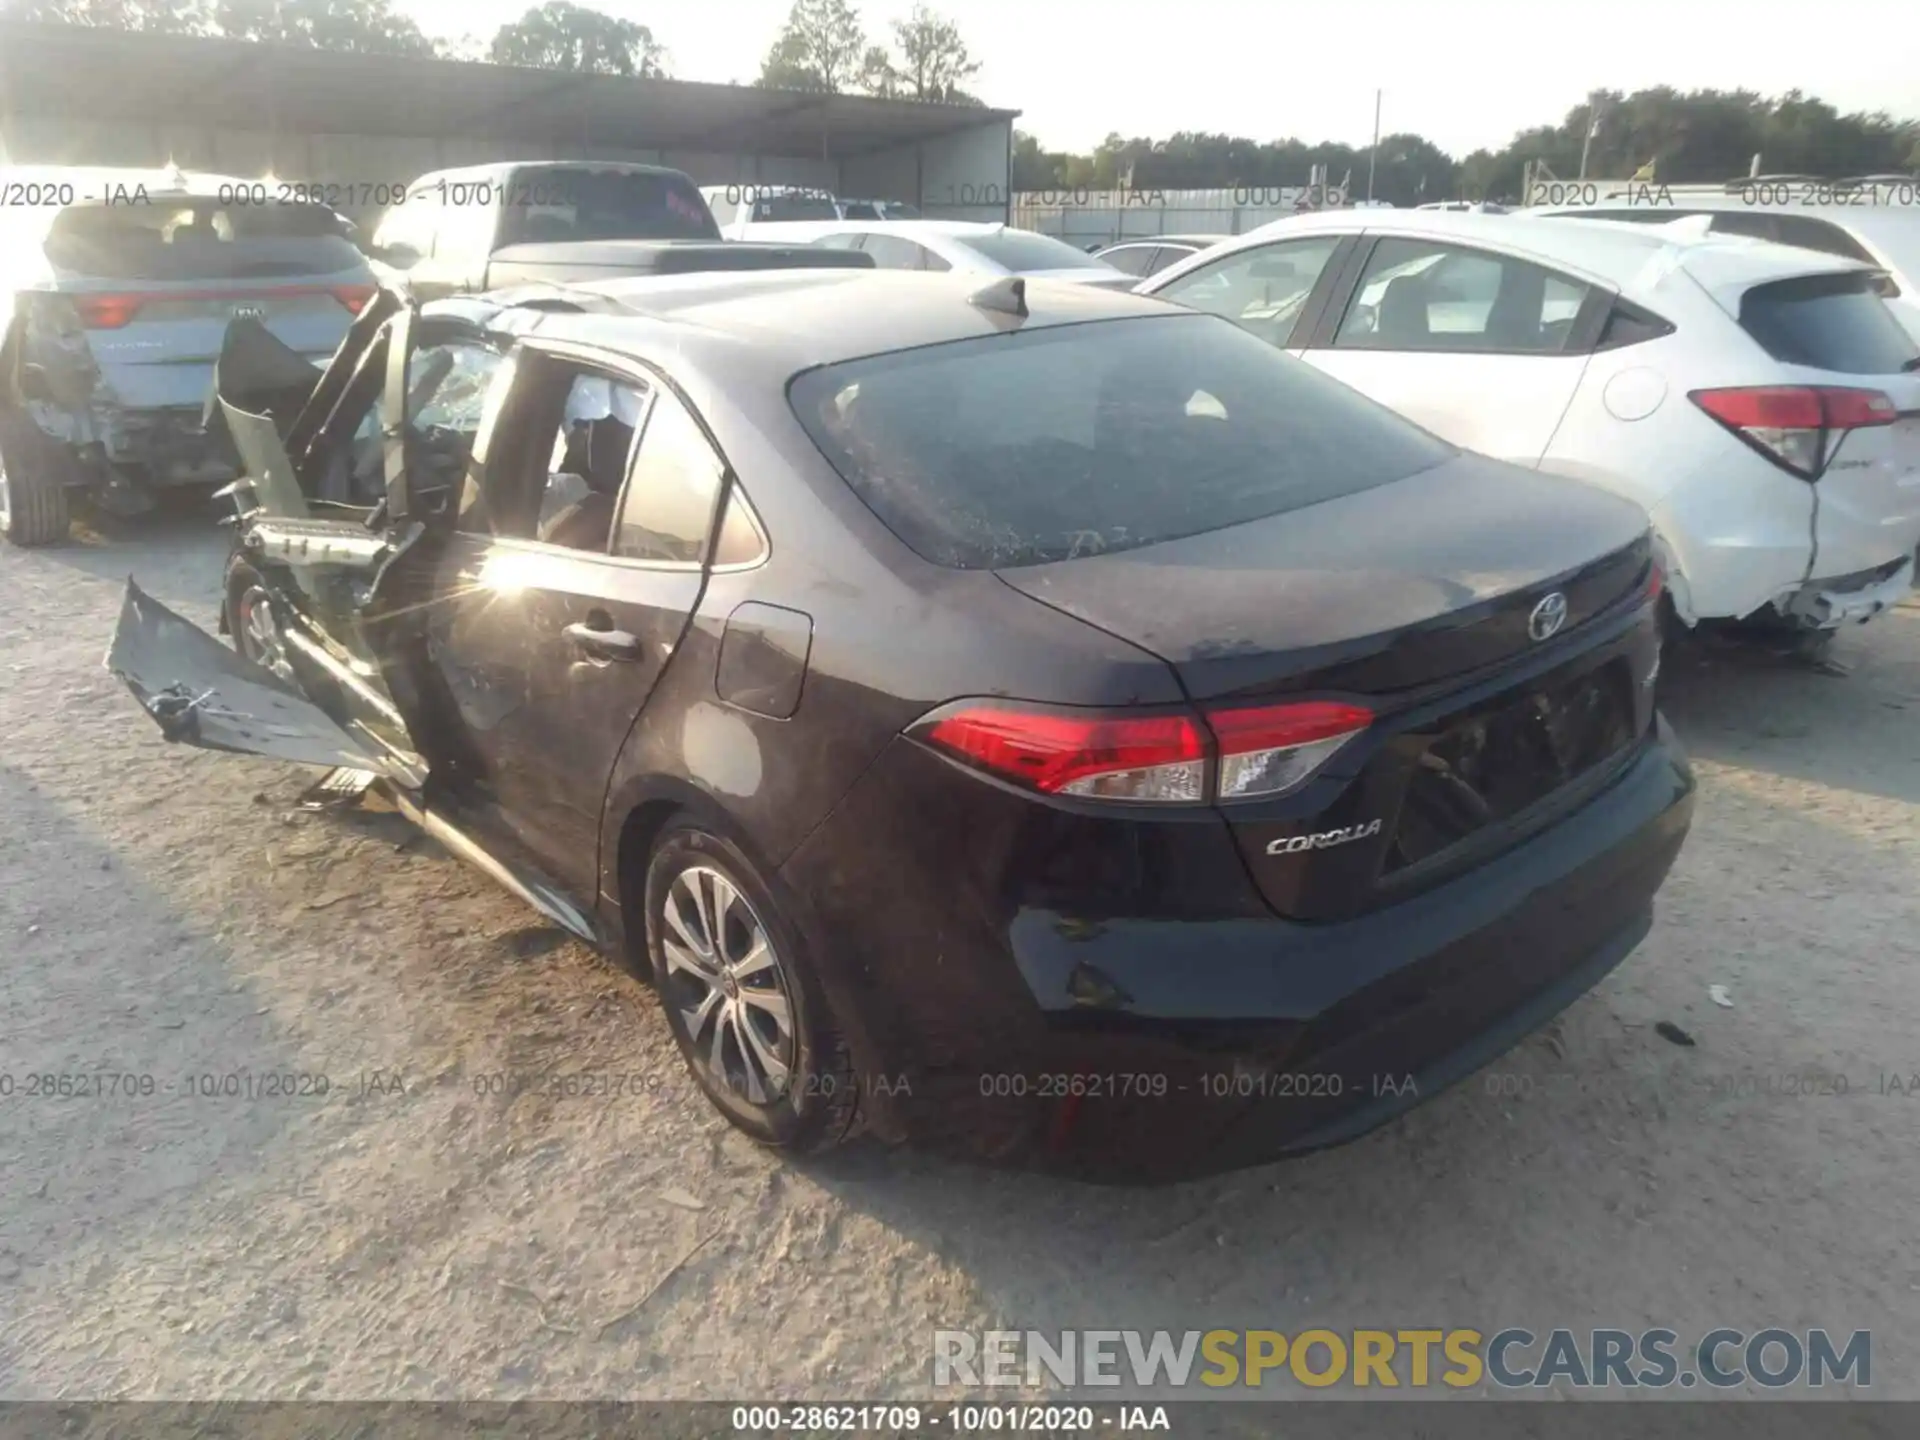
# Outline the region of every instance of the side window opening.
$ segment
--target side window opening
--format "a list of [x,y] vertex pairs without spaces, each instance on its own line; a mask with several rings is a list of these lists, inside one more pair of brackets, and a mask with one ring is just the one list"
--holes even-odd
[[1230,320],[1276,347],[1286,347],[1320,276],[1336,252],[1343,237],[1325,236],[1273,244],[1234,254],[1184,276],[1157,293],[1159,297]]
[[663,389],[655,403],[632,466],[620,512],[613,553],[627,558],[680,564],[705,562],[714,527],[715,509],[726,483],[726,464],[680,398]]
[[1424,240],[1389,238],[1377,244],[1333,343],[1340,348],[1538,354],[1556,354],[1564,350],[1589,289],[1584,283],[1511,256],[1468,250]]
[[1596,350],[1615,349],[1641,343],[1673,333],[1675,327],[1670,322],[1626,300],[1616,300],[1610,309],[1595,346]]
[[646,392],[633,381],[582,370],[573,374],[546,461],[546,472],[534,526],[534,538],[544,543],[605,554],[612,535],[615,511],[645,412]]
[[1153,247],[1142,245],[1130,245],[1116,248],[1100,257],[1108,264],[1128,275],[1143,276],[1149,273],[1148,266],[1155,252]]

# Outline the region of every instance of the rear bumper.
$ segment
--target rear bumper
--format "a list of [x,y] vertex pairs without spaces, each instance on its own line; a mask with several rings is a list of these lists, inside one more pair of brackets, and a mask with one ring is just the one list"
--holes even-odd
[[201,409],[181,407],[135,409],[98,395],[84,412],[60,410],[45,404],[34,407],[34,422],[49,438],[69,446],[80,462],[70,471],[72,485],[91,489],[113,482],[129,471],[137,471],[144,482],[159,487],[226,483],[239,475],[239,458],[224,434],[209,433],[201,422]]
[[[1086,919],[1030,903],[991,923],[962,875],[951,876],[952,900],[911,924],[893,907],[851,900],[848,876],[906,872],[897,832],[852,804],[796,855],[785,873],[831,946],[816,943],[837,1008],[853,1017],[856,1054],[892,1129],[921,1144],[1103,1179],[1155,1181],[1241,1167],[1348,1140],[1396,1116],[1509,1048],[1611,970],[1648,931],[1653,900],[1690,826],[1694,779],[1664,722],[1609,787],[1526,846],[1421,895],[1346,922],[1302,925],[1265,914],[1219,919]],[[863,857],[850,820],[887,853]]]
[[1859,574],[1810,581],[1776,604],[1783,616],[1811,629],[1833,629],[1849,624],[1867,622],[1900,602],[1914,588],[1915,556],[1911,552]]
[[1743,620],[1807,581],[1814,556],[1814,488],[1739,445],[1730,443],[1714,463],[1685,478],[1651,509],[1654,526],[1667,553],[1669,593],[1683,621]]
[[201,423],[201,410],[170,408],[149,410],[120,410],[103,438],[106,457],[116,465],[141,467],[149,484],[163,486],[227,483],[239,475],[239,458],[224,433],[209,433]]

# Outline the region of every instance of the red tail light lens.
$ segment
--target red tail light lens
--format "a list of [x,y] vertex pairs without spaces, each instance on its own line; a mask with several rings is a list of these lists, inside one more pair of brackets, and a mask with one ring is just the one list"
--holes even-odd
[[1778,464],[1803,478],[1818,479],[1848,430],[1893,424],[1898,415],[1893,401],[1882,392],[1845,387],[1741,387],[1690,392],[1690,397],[1697,406]]
[[1190,804],[1274,796],[1300,787],[1337,751],[1369,726],[1374,714],[1363,707],[1336,702],[1310,701],[1271,706],[1209,711],[1205,726],[1187,714],[1100,715],[1007,704],[963,702],[934,713],[911,729],[910,735],[980,770],[1042,793],[1140,803]]
[[1077,716],[1070,712],[983,705],[967,705],[931,716],[913,731],[915,736],[991,774],[1046,793],[1142,802],[1203,803],[1208,744],[1197,722],[1182,714],[1165,714],[1134,717]]
[[76,294],[70,298],[84,328],[92,329],[121,329],[130,322],[142,304],[144,297],[130,294],[96,294]]
[[1364,707],[1338,702],[1310,701],[1266,707],[1209,711],[1207,720],[1218,740],[1220,761],[1218,795],[1223,800],[1279,795],[1299,787],[1337,752],[1372,723],[1373,713]]
[[334,287],[332,291],[335,298],[352,314],[357,315],[377,293],[377,286],[367,285],[350,285]]

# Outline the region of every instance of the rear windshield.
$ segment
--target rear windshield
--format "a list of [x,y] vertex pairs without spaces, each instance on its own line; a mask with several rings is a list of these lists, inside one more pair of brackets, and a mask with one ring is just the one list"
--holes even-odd
[[806,221],[835,220],[842,218],[837,205],[830,195],[810,193],[777,193],[760,196],[754,201],[752,219],[757,222]]
[[1742,295],[1740,325],[1776,360],[1842,373],[1883,375],[1901,372],[1920,351],[1879,295],[1876,277],[1868,271],[1832,275],[1802,277],[1753,287]]
[[1217,316],[1185,315],[1092,322],[963,341],[867,358],[807,372],[792,382],[789,395],[800,421],[855,492],[895,534],[927,560],[959,569],[1008,568],[1122,551],[1251,521],[1405,478],[1455,454],[1451,446]]
[[1079,249],[1055,238],[1033,232],[1010,229],[989,234],[956,236],[957,242],[1011,273],[1026,273],[1048,270],[1077,268],[1103,270],[1112,268]]
[[516,172],[511,183],[502,189],[503,219],[500,244],[574,242],[625,239],[720,239],[719,232],[708,206],[690,180],[679,174],[542,167]]
[[363,270],[365,261],[349,237],[346,222],[326,207],[305,204],[223,205],[212,199],[176,200],[157,197],[152,202],[68,207],[51,220],[43,246],[48,259],[56,268],[82,275],[116,279],[185,280],[323,275]]

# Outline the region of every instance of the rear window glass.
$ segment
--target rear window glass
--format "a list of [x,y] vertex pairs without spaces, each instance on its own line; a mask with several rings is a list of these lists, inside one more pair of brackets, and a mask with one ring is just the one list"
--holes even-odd
[[1803,277],[1752,287],[1741,298],[1740,325],[1776,360],[1842,373],[1883,375],[1901,372],[1920,351],[1881,298],[1871,272],[1851,272],[1834,275]]
[[518,172],[503,190],[502,246],[519,243],[556,243],[625,239],[720,239],[714,216],[696,188],[683,175],[673,174],[542,167]]
[[1046,270],[1080,268],[1100,270],[1112,269],[1105,263],[1063,241],[1033,232],[1009,229],[989,234],[955,236],[957,242],[1011,273],[1024,273]]
[[754,221],[769,222],[835,220],[842,218],[837,205],[831,197],[823,194],[795,193],[778,193],[759,197],[754,203],[753,216]]
[[975,339],[878,356],[806,372],[793,382],[789,394],[800,421],[860,498],[904,542],[933,563],[958,568],[1008,568],[1126,550],[1247,522],[1394,481],[1433,466],[1455,453],[1451,446],[1217,316],[1186,315],[1104,321]]
[[150,202],[70,207],[60,212],[49,225],[43,246],[48,260],[60,269],[84,275],[117,278],[171,280],[319,275],[363,270],[365,263],[340,216],[325,207],[309,205],[226,206],[211,200],[174,200],[157,197]]

